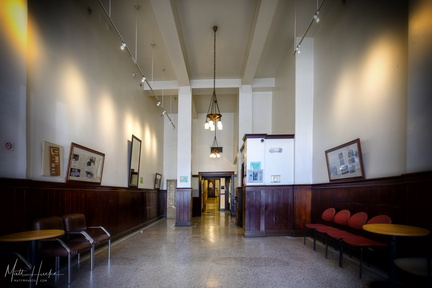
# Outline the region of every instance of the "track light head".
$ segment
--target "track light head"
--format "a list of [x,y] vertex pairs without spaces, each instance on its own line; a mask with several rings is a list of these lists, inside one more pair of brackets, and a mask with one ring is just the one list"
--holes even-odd
[[122,42],[120,48],[121,50],[125,50],[127,45],[125,44],[127,43]]
[[320,20],[319,15],[319,11],[317,11],[313,17],[313,18],[317,24]]
[[141,82],[144,83],[146,79],[144,76],[141,78]]

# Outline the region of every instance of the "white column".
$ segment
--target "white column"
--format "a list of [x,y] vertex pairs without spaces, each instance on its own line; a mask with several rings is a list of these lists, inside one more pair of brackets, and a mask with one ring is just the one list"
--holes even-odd
[[314,84],[314,51],[313,47],[314,43],[312,38],[304,38],[301,47],[301,53],[296,55],[295,72],[295,138],[294,155],[295,159],[294,166],[294,184],[312,184],[312,179],[313,139],[313,106]]
[[[241,148],[243,144],[243,138],[245,134],[249,134],[253,133],[252,117],[253,117],[252,89],[252,85],[241,85],[239,91],[238,116],[239,114],[238,125],[238,143],[238,147]],[[238,175],[241,175],[241,163],[242,165],[241,157],[241,153],[238,151],[237,171]],[[238,185],[241,186],[241,177],[238,177]]]
[[192,140],[192,91],[190,86],[183,86],[179,88],[178,99],[178,126],[177,130],[178,135],[177,156],[177,188],[191,188],[191,178]]

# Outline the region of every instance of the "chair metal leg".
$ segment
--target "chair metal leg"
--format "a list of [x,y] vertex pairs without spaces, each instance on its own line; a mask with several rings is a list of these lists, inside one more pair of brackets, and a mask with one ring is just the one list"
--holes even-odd
[[363,256],[363,247],[360,247],[360,264],[359,275],[359,279],[362,279],[362,272]]
[[110,253],[111,247],[111,240],[108,240],[108,260],[110,260],[111,256],[111,251]]
[[68,261],[67,265],[68,265],[67,269],[68,271],[67,270],[68,276],[67,276],[68,278],[68,284],[70,284],[71,276],[71,256],[69,252],[68,254],[68,258],[67,262]]
[[91,262],[91,270],[93,270],[94,266],[94,246],[92,246],[91,251],[91,256],[90,254]]
[[429,287],[432,287],[432,265],[431,256],[428,256],[427,259],[427,269],[428,281]]
[[326,234],[325,238],[326,250],[325,254],[325,258],[328,258],[328,235]]
[[304,245],[306,245],[306,238],[307,232],[307,228],[305,228],[304,231]]
[[33,266],[30,262],[23,257],[20,253],[14,252],[12,253],[14,254],[26,265],[29,270],[32,270]]
[[18,258],[25,264],[28,269],[28,270],[32,270],[33,267],[32,264],[19,253],[17,252],[11,252],[1,251],[0,254],[5,255],[14,255]]
[[316,250],[316,229],[314,229],[314,246],[313,247],[315,252]]

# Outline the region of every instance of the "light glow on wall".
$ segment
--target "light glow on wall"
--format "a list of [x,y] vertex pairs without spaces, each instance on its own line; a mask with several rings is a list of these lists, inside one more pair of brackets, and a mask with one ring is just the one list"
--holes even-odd
[[334,104],[330,106],[333,111],[330,111],[330,113],[334,118],[337,123],[343,123],[344,121],[352,111],[349,108],[352,103],[352,98],[355,97],[355,82],[356,76],[354,72],[354,68],[350,65],[346,65],[337,82],[334,97],[330,99]]
[[375,40],[366,52],[364,58],[360,63],[362,63],[360,74],[360,86],[363,90],[363,95],[373,95],[377,96],[380,95],[385,96],[386,90],[394,79],[394,71],[399,63],[395,63],[395,59],[399,58],[395,55],[397,48],[397,42],[392,40],[393,39],[385,34],[378,39]]
[[398,62],[403,52],[399,49],[398,39],[389,34],[383,34],[375,38],[366,49],[362,56],[351,62],[346,64],[339,76],[335,90],[334,97],[331,99],[332,103],[330,112],[335,120],[334,125],[343,125],[348,122],[361,117],[361,113],[371,115],[377,113],[385,107],[392,98],[399,94],[400,84],[404,80],[399,78],[399,70],[404,68],[404,63]]
[[93,125],[94,119],[91,118],[94,112],[90,110],[91,105],[89,99],[87,98],[88,94],[85,80],[82,76],[79,69],[75,66],[73,62],[71,61],[65,63],[59,77],[60,77],[58,87],[59,99],[63,99],[68,108],[68,116],[70,121],[75,124],[71,127],[75,135],[85,135],[81,127],[91,127],[88,125]]
[[432,9],[432,3],[427,1],[418,2],[422,4],[416,7],[409,12],[411,12],[409,24],[409,34],[413,37],[420,35],[424,35],[427,27],[432,27],[432,19],[431,15]]
[[112,97],[107,91],[103,92],[98,105],[98,114],[99,120],[96,122],[104,125],[100,125],[101,133],[100,133],[105,139],[105,141],[109,141],[114,138],[117,137],[116,134],[118,130],[116,126],[117,126],[118,120],[116,106],[112,101]]
[[27,2],[22,0],[2,0],[0,3],[0,29],[4,29],[5,33],[4,33],[14,48],[20,55],[26,55],[27,37]]
[[143,147],[145,151],[146,155],[154,155],[152,149],[153,151],[152,142],[152,134],[150,128],[148,124],[146,124],[144,128],[144,132]]

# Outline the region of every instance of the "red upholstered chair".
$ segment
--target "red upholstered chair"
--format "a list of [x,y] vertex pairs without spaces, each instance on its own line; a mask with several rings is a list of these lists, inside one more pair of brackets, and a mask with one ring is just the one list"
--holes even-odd
[[[71,242],[67,241],[64,236],[59,238],[51,239],[39,240],[40,245],[39,250],[42,257],[56,257],[56,270],[60,269],[59,268],[59,257],[67,257],[67,261],[68,265],[67,269],[68,271],[68,284],[70,283],[71,273],[71,257],[76,256],[78,257],[78,262],[80,259],[80,254],[86,251],[91,250],[92,246],[91,242],[87,241],[77,242],[78,241]],[[57,229],[64,230],[63,222],[61,217],[55,216],[37,219],[33,223],[33,229],[36,230],[53,229]]]
[[[368,217],[367,213],[363,212],[358,212],[351,216],[348,221],[348,229],[344,230],[336,229],[328,231],[326,235],[326,258],[328,251],[328,237],[338,241],[339,247],[343,245],[342,239],[347,237],[359,235],[351,233],[357,230],[357,231],[361,231],[363,226],[366,222]],[[343,268],[343,256],[342,249],[339,249],[339,266]]]
[[[361,236],[350,236],[342,239],[343,243],[342,244],[346,244],[354,247],[358,247],[360,250],[360,261],[359,278],[362,279],[362,272],[363,252],[366,250],[363,248],[379,247],[383,247],[388,245],[388,244]],[[367,223],[368,224],[380,223],[387,224],[391,224],[392,222],[391,218],[386,215],[379,215],[370,219]],[[343,253],[343,245],[340,246],[341,253]]]
[[[328,226],[318,227],[316,228],[316,232],[325,235],[326,245],[327,247],[327,238],[326,234],[330,231],[337,231],[342,229],[340,228],[344,228],[347,227],[349,218],[350,218],[351,214],[352,213],[348,210],[344,209],[336,213],[334,219],[334,226]],[[326,259],[327,257],[327,252],[326,254]]]
[[76,238],[75,235],[80,234],[84,235],[86,239],[92,242],[91,257],[91,270],[94,266],[94,252],[95,246],[101,245],[107,243],[108,245],[108,262],[110,259],[110,254],[111,236],[109,232],[105,228],[101,226],[93,226],[89,227],[86,223],[86,218],[84,214],[79,213],[75,213],[62,216],[65,230],[71,241],[83,241],[83,238]]
[[305,224],[304,235],[304,245],[306,245],[306,241],[307,231],[312,230],[314,234],[314,252],[316,249],[316,228],[319,227],[329,226],[334,220],[334,217],[336,212],[335,208],[328,208],[321,214],[321,219],[323,223],[311,223]]

